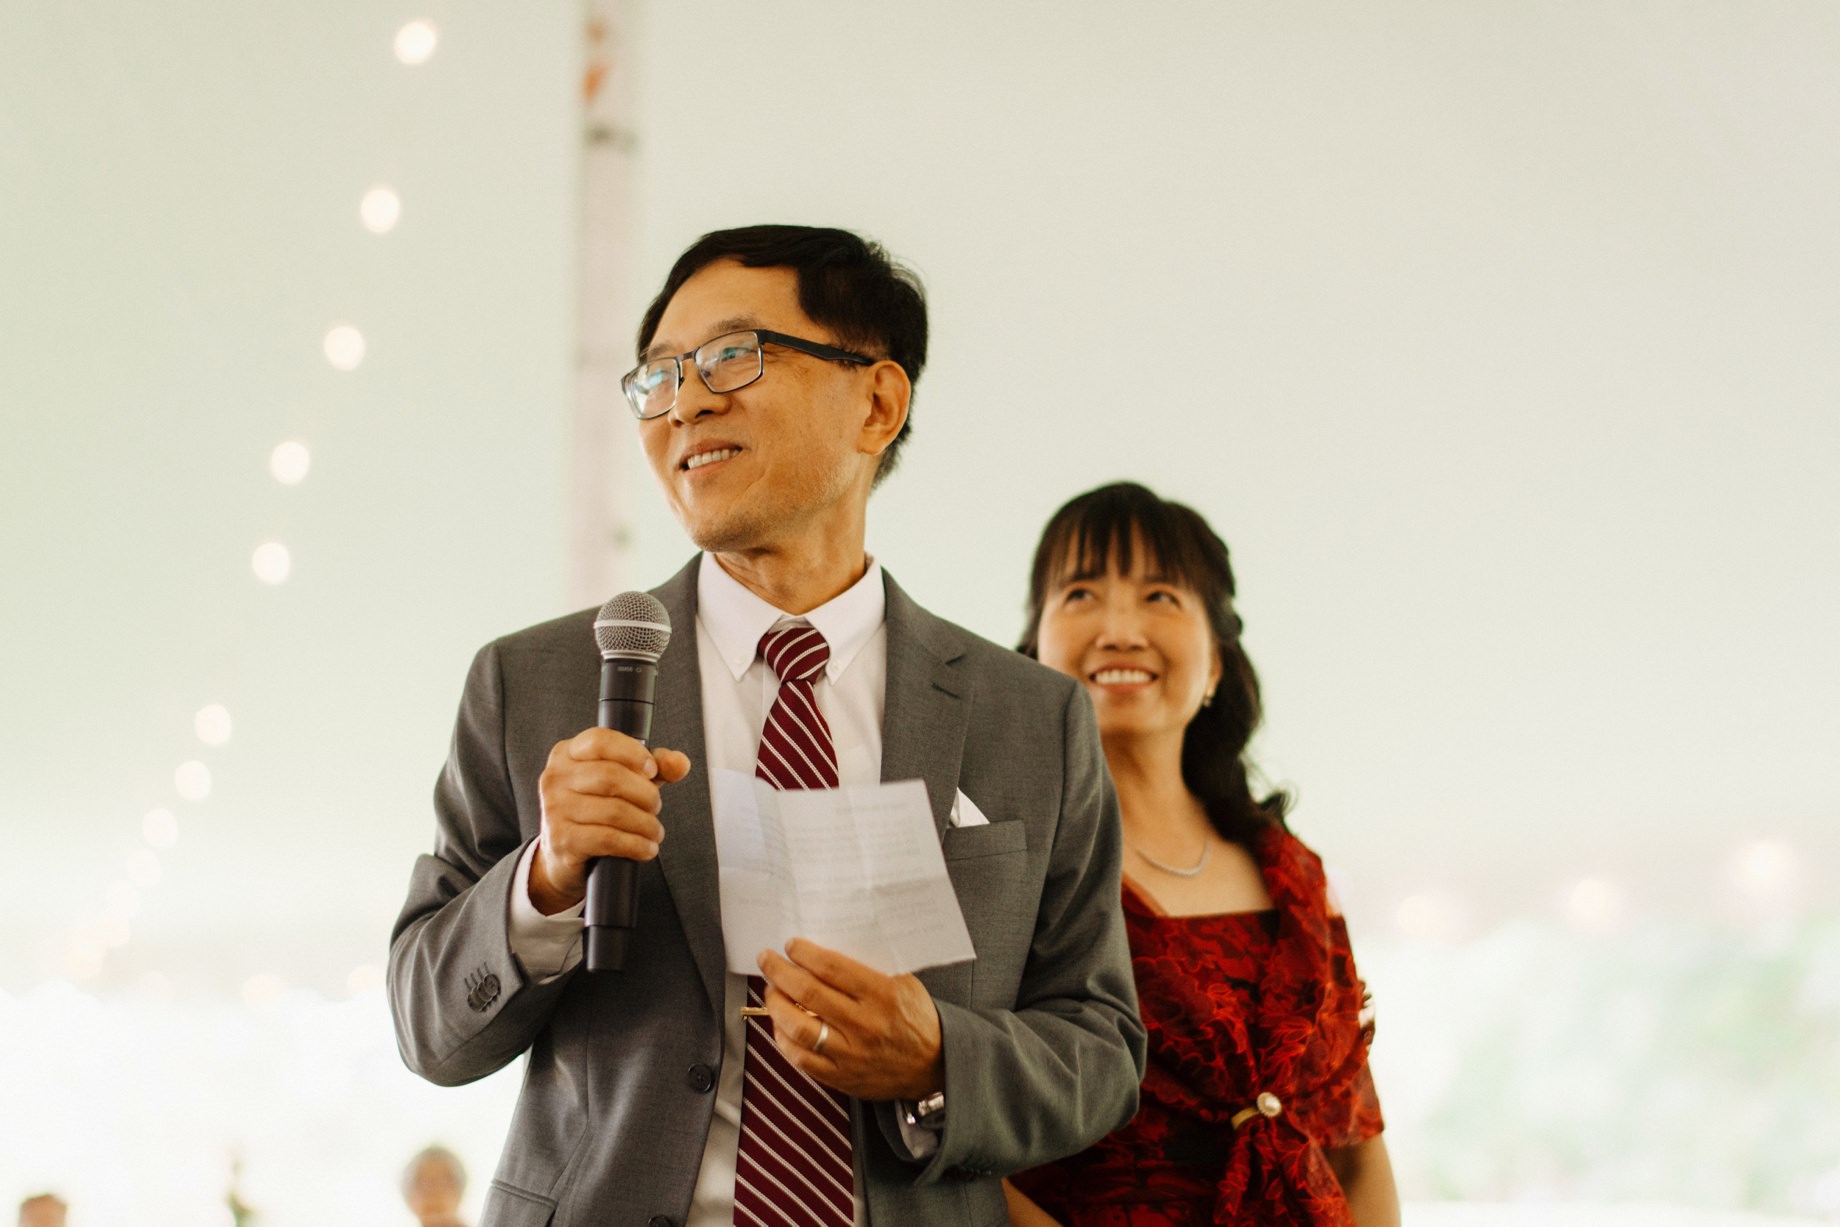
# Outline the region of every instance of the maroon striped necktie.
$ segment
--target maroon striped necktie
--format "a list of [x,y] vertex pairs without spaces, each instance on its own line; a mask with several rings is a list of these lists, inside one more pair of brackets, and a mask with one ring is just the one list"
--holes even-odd
[[[849,1098],[823,1086],[793,1066],[775,1046],[765,1018],[749,1017],[746,1021],[743,1098],[736,1171],[734,1222],[738,1227],[851,1227],[854,1221]],[[808,625],[791,625],[764,635],[759,652],[782,681],[761,735],[755,774],[779,790],[838,787],[837,759],[829,727],[816,705],[813,683],[829,662],[830,650],[821,633]],[[765,981],[748,977],[748,1004],[761,1005]]]

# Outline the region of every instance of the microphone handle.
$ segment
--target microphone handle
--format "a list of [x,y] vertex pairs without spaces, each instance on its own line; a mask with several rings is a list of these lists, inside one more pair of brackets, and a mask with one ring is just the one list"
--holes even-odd
[[[601,857],[590,860],[584,918],[584,962],[589,972],[623,971],[631,934],[637,926],[639,896],[636,862],[620,857]],[[655,661],[607,657],[602,664],[597,726],[625,733],[644,745],[649,742],[657,667]]]

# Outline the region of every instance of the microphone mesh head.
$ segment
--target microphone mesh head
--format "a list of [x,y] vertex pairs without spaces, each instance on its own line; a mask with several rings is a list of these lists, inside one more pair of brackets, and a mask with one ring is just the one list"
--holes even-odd
[[605,603],[598,612],[594,625],[596,643],[603,658],[633,658],[656,662],[664,652],[671,635],[670,619],[665,607],[654,597],[644,592],[632,591],[619,594]]

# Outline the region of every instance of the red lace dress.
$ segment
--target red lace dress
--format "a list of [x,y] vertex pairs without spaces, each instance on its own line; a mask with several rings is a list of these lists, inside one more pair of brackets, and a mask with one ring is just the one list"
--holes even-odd
[[1353,1223],[1324,1151],[1379,1135],[1384,1125],[1366,1057],[1371,1030],[1344,923],[1328,909],[1326,883],[1318,858],[1287,832],[1272,829],[1250,847],[1275,905],[1270,911],[1198,916],[1167,916],[1125,885],[1123,904],[1150,1053],[1138,1111],[1132,1121],[1085,1152],[1015,1176],[1014,1183],[1067,1227],[1222,1227],[1233,1224],[1313,1225]]

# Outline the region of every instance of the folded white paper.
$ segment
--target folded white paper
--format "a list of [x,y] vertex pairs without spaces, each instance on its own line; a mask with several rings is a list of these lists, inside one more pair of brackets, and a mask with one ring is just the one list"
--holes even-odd
[[844,954],[888,975],[973,959],[974,951],[946,870],[924,783],[920,780],[833,789],[779,791],[741,771],[712,771],[711,793],[720,868],[720,906],[729,971],[756,975],[758,952],[800,936]]

